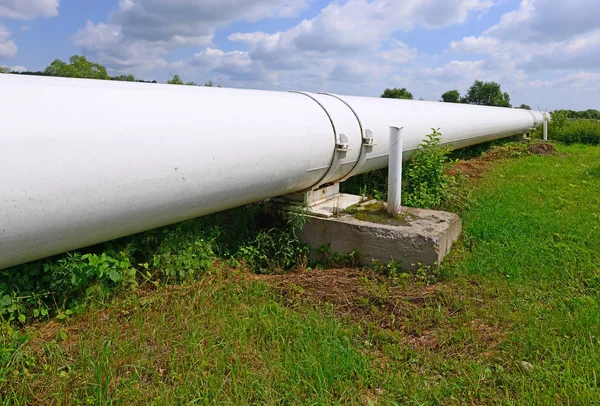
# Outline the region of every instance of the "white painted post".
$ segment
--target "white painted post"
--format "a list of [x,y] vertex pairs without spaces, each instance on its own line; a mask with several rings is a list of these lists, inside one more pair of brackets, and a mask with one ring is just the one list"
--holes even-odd
[[388,213],[394,216],[399,214],[401,211],[401,196],[402,174],[403,144],[402,127],[390,126],[389,147],[388,185]]
[[544,114],[543,129],[543,140],[546,141],[548,140],[548,120],[546,116]]

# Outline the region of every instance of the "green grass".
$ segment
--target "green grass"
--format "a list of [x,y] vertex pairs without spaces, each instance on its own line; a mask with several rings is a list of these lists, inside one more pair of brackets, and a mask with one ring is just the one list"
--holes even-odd
[[[65,320],[30,326],[18,339],[6,339],[0,350],[0,396],[5,404],[358,404],[466,405],[475,404],[555,404],[592,405],[600,400],[600,147],[575,145],[558,147],[562,155],[527,156],[493,165],[482,178],[462,186],[472,190],[462,212],[464,235],[447,262],[434,272],[439,278],[432,286],[429,277],[400,275],[397,279],[374,278],[367,272],[355,282],[373,294],[349,292],[346,298],[316,301],[307,287],[291,281],[282,292],[268,279],[216,264],[204,277],[177,287],[163,286],[153,290],[118,296],[107,306],[97,306]],[[533,370],[524,369],[523,362],[533,364]],[[330,288],[316,285],[316,293]]]
[[61,326],[48,342],[33,341],[28,351],[22,348],[15,356],[14,371],[19,373],[1,387],[5,404],[32,402],[36,404],[214,404],[269,404],[292,403],[300,399],[307,403],[321,404],[336,401],[350,402],[357,399],[368,384],[372,362],[361,350],[356,326],[347,326],[336,321],[332,315],[307,309],[303,312],[294,311],[281,304],[273,290],[264,283],[250,281],[235,277],[235,281],[206,276],[203,281],[180,287],[163,288],[144,296],[119,301],[108,309],[91,312]]

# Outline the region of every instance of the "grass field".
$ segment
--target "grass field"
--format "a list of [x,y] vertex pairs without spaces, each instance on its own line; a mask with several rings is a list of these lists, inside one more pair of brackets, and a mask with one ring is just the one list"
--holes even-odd
[[530,156],[489,164],[489,170],[480,178],[463,184],[461,211],[465,233],[449,259],[439,269],[390,279],[361,269],[309,270],[279,276],[260,276],[219,263],[201,279],[181,285],[141,289],[134,295],[123,295],[63,321],[54,320],[29,327],[20,338],[5,342],[0,355],[0,393],[4,404],[158,405],[169,404],[348,404],[365,405],[410,404],[414,405],[551,404],[591,405],[600,403],[600,147],[558,146],[560,155]]

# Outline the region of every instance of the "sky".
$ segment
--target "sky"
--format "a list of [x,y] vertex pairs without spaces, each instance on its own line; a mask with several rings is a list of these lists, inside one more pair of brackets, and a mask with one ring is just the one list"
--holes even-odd
[[56,58],[66,60],[75,53],[107,67],[111,76],[129,72],[142,79],[164,81],[178,73],[184,81],[206,82],[210,80],[223,86],[260,89],[322,91],[352,95],[379,96],[386,87],[406,87],[417,99],[438,100],[445,91],[455,89],[464,94],[474,80],[496,81],[510,94],[512,105],[529,104],[533,109],[550,110],[562,108],[581,110],[600,107],[600,0],[287,0],[0,0],[0,65],[17,70],[41,71]]

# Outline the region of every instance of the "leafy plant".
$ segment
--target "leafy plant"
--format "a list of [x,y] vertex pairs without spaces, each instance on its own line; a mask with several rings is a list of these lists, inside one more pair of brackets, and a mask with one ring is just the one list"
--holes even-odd
[[259,231],[253,239],[239,248],[237,256],[255,271],[261,273],[270,273],[279,271],[289,269],[305,259],[307,255],[307,247],[300,242],[297,232],[302,230],[308,219],[302,209],[288,212],[285,226],[269,228]]
[[355,249],[345,254],[341,254],[332,250],[330,243],[318,247],[316,251],[321,258],[318,265],[321,267],[334,268],[357,267],[361,264],[361,256],[359,251]]
[[454,178],[444,173],[448,159],[450,149],[440,147],[441,135],[438,129],[432,129],[432,133],[428,134],[425,139],[420,145],[413,159],[406,164],[403,173],[403,180],[402,203],[407,206],[425,208],[433,208],[439,206],[448,193]]
[[127,251],[116,252],[108,249],[100,255],[92,253],[83,255],[79,253],[70,253],[56,261],[39,261],[0,271],[0,315],[5,322],[17,321],[24,323],[29,319],[45,318],[66,309],[77,305],[80,300],[95,290],[105,294],[119,287],[130,287],[136,285],[136,270],[132,265]]

